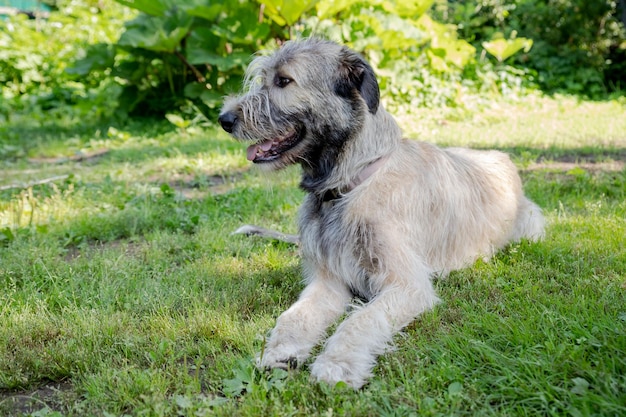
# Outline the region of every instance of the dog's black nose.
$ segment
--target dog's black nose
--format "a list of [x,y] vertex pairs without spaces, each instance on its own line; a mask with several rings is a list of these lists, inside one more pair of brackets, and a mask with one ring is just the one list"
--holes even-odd
[[234,126],[238,120],[238,119],[237,115],[233,112],[227,112],[220,115],[218,119],[218,120],[224,130],[229,133],[232,133]]

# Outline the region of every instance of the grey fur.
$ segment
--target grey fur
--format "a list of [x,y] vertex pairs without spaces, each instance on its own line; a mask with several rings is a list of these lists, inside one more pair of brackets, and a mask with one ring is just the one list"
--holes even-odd
[[524,196],[517,170],[506,154],[495,151],[478,151],[458,148],[442,149],[432,144],[402,139],[400,128],[380,103],[378,87],[372,68],[357,53],[329,41],[311,39],[287,43],[272,55],[259,57],[250,65],[244,94],[226,100],[219,122],[237,139],[252,142],[247,157],[260,165],[276,169],[292,164],[300,164],[303,172],[301,186],[307,194],[299,215],[300,245],[302,251],[306,286],[299,300],[280,316],[258,361],[259,367],[288,367],[292,363],[302,364],[309,358],[311,349],[325,337],[327,328],[344,312],[355,295],[367,302],[353,311],[327,340],[323,351],[310,366],[314,379],[331,383],[343,381],[356,388],[362,386],[370,375],[376,359],[389,345],[395,333],[439,302],[430,280],[434,276],[445,276],[449,271],[467,266],[480,257],[487,258],[508,243],[522,238],[537,239],[543,237],[544,221],[540,208]]

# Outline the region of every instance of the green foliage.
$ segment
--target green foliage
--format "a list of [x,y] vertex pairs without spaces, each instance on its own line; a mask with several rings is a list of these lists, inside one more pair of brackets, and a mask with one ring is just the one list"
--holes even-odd
[[233,378],[223,380],[223,392],[228,397],[238,397],[245,394],[259,397],[266,398],[270,390],[280,390],[284,388],[286,378],[288,374],[287,371],[280,369],[274,369],[266,374],[258,369],[251,358],[244,358],[239,360],[236,366],[233,370]]
[[149,15],[156,16],[161,16],[176,3],[170,0],[115,0],[119,3],[129,7],[140,11]]
[[305,12],[309,11],[320,0],[257,0],[257,2],[263,6],[263,12],[280,26],[291,26],[299,20]]
[[537,84],[549,91],[560,90],[597,97],[621,87],[626,71],[626,37],[616,1],[589,2],[581,0],[473,0],[468,2],[437,0],[295,0],[246,1],[232,0],[217,3],[206,0],[58,0],[48,19],[28,20],[21,15],[0,21],[0,121],[27,116],[28,122],[43,122],[58,118],[101,119],[131,115],[160,116],[182,111],[187,119],[203,113],[212,120],[225,95],[239,91],[245,67],[258,50],[275,47],[285,40],[301,36],[320,35],[346,44],[365,55],[375,67],[387,106],[394,112],[408,113],[417,107],[468,107],[469,97],[477,94],[504,95],[515,99]]
[[[128,11],[107,3],[106,12],[74,0],[60,6],[43,25],[41,33],[33,22],[16,19],[7,24],[16,31],[10,40],[12,49],[2,55],[6,85],[2,92],[10,105],[0,105],[0,111],[7,117],[15,117],[15,109],[32,113],[54,110],[62,117],[145,115],[162,115],[176,111],[211,114],[220,106],[224,95],[239,90],[244,69],[254,52],[294,36],[318,34],[343,42],[362,52],[371,60],[380,76],[380,84],[392,110],[410,109],[420,106],[458,106],[459,87],[455,86],[466,75],[481,74],[466,70],[475,66],[475,48],[457,37],[454,26],[439,24],[427,14],[433,0],[397,1],[347,1],[245,2],[230,0],[226,3],[212,4],[204,0],[117,1],[139,13],[120,30],[121,19],[103,34],[91,35],[88,42],[75,34],[90,18],[92,31],[105,26],[110,16],[131,16]],[[56,19],[65,19],[64,30],[80,42],[49,41],[56,25]],[[44,53],[19,42],[33,38],[54,48]]]
[[161,16],[153,16],[142,14],[135,19],[126,24],[126,29],[118,41],[118,45],[122,47],[135,48],[140,48],[155,52],[174,53],[183,39],[187,36],[190,30],[192,22],[192,17],[181,9],[175,8],[168,10]]
[[[218,9],[202,0],[185,0],[174,5],[164,0],[160,2],[119,1],[142,12],[137,18],[127,23],[125,31],[112,48],[118,52],[113,60],[110,56],[111,47],[100,45],[69,71],[85,74],[95,71],[109,71],[121,85],[122,91],[119,100],[120,110],[137,114],[162,114],[187,104],[206,113],[214,113],[225,95],[239,90],[244,69],[253,52],[295,36],[322,35],[346,44],[365,54],[376,68],[384,95],[392,109],[409,111],[416,106],[458,106],[459,89],[455,86],[475,63],[475,48],[457,36],[455,26],[438,23],[427,14],[434,0],[392,1],[382,0],[308,1],[285,2],[281,0],[255,3],[232,0]],[[476,85],[491,81],[478,79]]]
[[604,95],[608,92],[622,90],[626,70],[626,22],[620,20],[620,14],[624,16],[626,4],[611,0],[473,0],[464,2],[452,1],[441,4],[436,15],[442,19],[459,25],[460,35],[478,47],[482,44],[502,35],[510,37],[516,34],[534,40],[533,49],[514,56],[512,63],[517,66],[527,68],[536,74],[536,80],[543,89],[551,92],[560,91],[597,97]]
[[[214,4],[201,0],[189,0],[174,2],[168,0],[148,1],[118,1],[141,12],[135,19],[125,23],[125,29],[114,45],[96,45],[92,52],[74,65],[71,71],[78,74],[109,73],[120,85],[119,110],[125,113],[151,115],[157,115],[192,104],[192,108],[207,112],[219,106],[225,94],[238,90],[244,70],[250,56],[260,48],[266,40],[277,34],[276,27],[270,22],[258,22],[259,6],[254,3],[235,0]],[[105,56],[112,50],[114,57],[108,60],[95,58]]]
[[[0,20],[0,121],[9,119],[17,113],[25,110],[29,112],[29,118],[46,118],[67,117],[67,104],[72,106],[72,116],[81,117],[106,114],[111,107],[110,94],[99,93],[112,83],[104,74],[96,74],[88,78],[78,80],[66,72],[67,67],[84,53],[92,42],[109,42],[116,38],[123,21],[131,15],[119,8],[111,8],[107,0],[99,2],[67,0],[57,2],[58,9],[51,12],[49,19],[31,20],[19,15],[6,20]],[[106,58],[106,50],[100,50],[94,60]]]
[[427,12],[433,4],[433,0],[393,1],[377,1],[350,0],[340,1],[322,0],[316,6],[317,14],[303,21],[313,31],[345,44],[364,54],[375,67],[384,97],[388,100],[388,106],[395,111],[409,111],[414,107],[458,106],[458,88],[454,86],[460,79],[464,69],[475,62],[475,48],[464,40],[458,38],[454,26],[441,24],[430,17]]
[[537,40],[535,46],[529,55],[526,65],[537,71],[539,83],[548,90],[563,90],[593,96],[600,96],[608,90],[619,89],[625,73],[616,79],[610,79],[605,76],[614,64],[619,66],[620,62],[613,62],[608,58],[612,51],[622,50],[622,63],[626,62],[626,45],[621,45],[626,39],[623,23],[618,21],[616,2],[611,0],[587,1],[579,0],[557,1],[535,1],[520,2],[510,16],[510,27],[517,27],[520,34]]
[[523,49],[526,53],[531,49],[533,41],[531,39],[523,38],[506,39],[502,38],[497,38],[489,42],[482,42],[482,45],[485,50],[492,55],[501,63],[517,53],[518,52]]

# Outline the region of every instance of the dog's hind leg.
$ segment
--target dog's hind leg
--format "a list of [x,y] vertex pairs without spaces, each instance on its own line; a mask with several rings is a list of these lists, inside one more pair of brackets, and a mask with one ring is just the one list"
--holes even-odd
[[280,315],[263,351],[257,359],[257,365],[261,368],[280,368],[285,369],[300,365],[309,357],[311,349],[319,342],[332,322],[343,313],[351,297],[350,290],[340,282],[323,277],[317,277],[303,291],[298,301]]
[[420,271],[419,276],[407,281],[390,285],[365,306],[354,311],[338,328],[334,335],[328,339],[325,349],[311,366],[311,374],[315,379],[332,384],[342,381],[356,389],[361,387],[370,376],[378,355],[382,354],[388,347],[394,334],[410,323],[418,315],[432,308],[438,300],[429,278],[429,271]]

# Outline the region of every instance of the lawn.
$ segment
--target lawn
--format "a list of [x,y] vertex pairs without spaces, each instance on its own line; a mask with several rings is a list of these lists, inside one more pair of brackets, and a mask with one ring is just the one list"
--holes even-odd
[[452,416],[626,416],[626,103],[622,101],[590,102],[564,98],[529,97],[518,103],[494,103],[475,113],[422,111],[399,119],[408,136],[442,144],[501,149],[509,152],[521,171],[527,194],[543,208],[549,225],[543,242],[512,244],[488,263],[480,262],[435,283],[443,303],[418,319],[394,339],[395,348],[381,356],[370,383],[360,390],[311,383],[306,367],[300,371],[261,373],[251,365],[276,317],[296,299],[302,288],[297,246],[230,233],[245,222],[294,233],[297,208],[302,198],[297,168],[270,175],[248,166],[244,147],[210,124],[194,123],[184,130],[152,120],[92,126],[66,121],[36,127],[24,119],[0,127],[0,415],[50,416],[314,416]]

